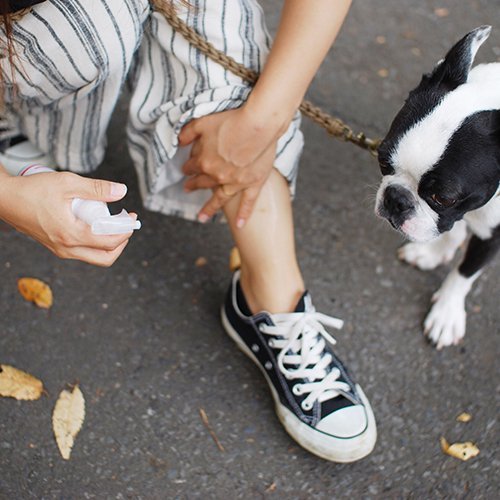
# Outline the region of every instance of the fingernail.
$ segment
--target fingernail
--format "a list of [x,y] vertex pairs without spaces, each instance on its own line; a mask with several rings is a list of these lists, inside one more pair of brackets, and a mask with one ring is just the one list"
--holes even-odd
[[237,228],[241,228],[240,229],[245,225],[245,220],[241,218],[237,220],[236,224]]
[[198,217],[199,222],[204,223],[206,223],[209,219],[209,217],[205,214],[200,214]]
[[111,196],[116,197],[120,196],[121,197],[125,196],[127,192],[127,187],[125,184],[117,183],[111,183]]

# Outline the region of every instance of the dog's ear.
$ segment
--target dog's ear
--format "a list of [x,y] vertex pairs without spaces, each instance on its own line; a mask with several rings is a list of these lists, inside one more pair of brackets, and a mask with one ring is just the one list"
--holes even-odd
[[484,41],[489,37],[491,30],[491,26],[485,25],[477,28],[466,35],[451,48],[444,59],[439,62],[431,73],[424,76],[419,86],[421,88],[424,86],[437,87],[445,91],[450,91],[467,81],[468,75],[477,51]]

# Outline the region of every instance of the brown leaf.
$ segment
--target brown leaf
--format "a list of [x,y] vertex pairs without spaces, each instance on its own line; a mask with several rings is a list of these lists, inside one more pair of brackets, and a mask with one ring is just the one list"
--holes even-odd
[[22,278],[18,280],[18,287],[19,291],[25,300],[33,302],[39,307],[49,309],[53,303],[53,295],[49,286],[40,280],[33,278]]
[[61,392],[58,400],[54,408],[52,419],[54,435],[61,454],[64,459],[69,460],[75,437],[81,429],[85,416],[85,401],[82,393],[76,384],[72,391],[64,390]]
[[455,443],[450,445],[444,437],[441,437],[440,441],[441,447],[443,452],[453,457],[461,460],[466,461],[478,455],[480,451],[476,445],[471,442]]
[[276,484],[274,481],[265,491],[265,493],[270,493],[275,491],[276,489]]
[[39,399],[43,391],[43,385],[41,381],[29,374],[8,365],[0,364],[0,396],[14,398],[18,400],[34,400]]
[[207,263],[207,259],[204,257],[200,257],[196,259],[195,264],[196,267],[202,267],[206,265]]
[[229,264],[230,271],[233,272],[240,268],[241,266],[241,259],[238,248],[237,247],[233,247],[230,253]]
[[408,40],[412,40],[416,39],[416,34],[415,32],[410,30],[407,30],[402,33],[403,38],[407,39]]
[[436,16],[441,18],[446,17],[449,15],[449,9],[445,8],[437,8],[433,10]]
[[378,76],[382,78],[386,78],[389,74],[389,72],[386,68],[382,68],[377,71]]

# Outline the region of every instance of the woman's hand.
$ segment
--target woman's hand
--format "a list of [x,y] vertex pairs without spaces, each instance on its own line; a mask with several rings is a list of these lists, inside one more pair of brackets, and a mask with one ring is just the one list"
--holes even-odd
[[214,195],[199,213],[199,219],[203,222],[209,218],[238,192],[243,191],[237,218],[237,226],[242,227],[250,215],[261,188],[270,172],[273,165],[277,139],[285,132],[302,99],[312,79],[339,31],[350,6],[351,0],[318,0],[312,3],[301,0],[285,0],[276,37],[263,70],[244,105],[239,109],[223,112],[195,120],[184,127],[179,137],[181,145],[193,144],[191,157],[183,168],[185,174],[193,177],[186,182],[186,190],[214,188]]
[[97,236],[92,233],[89,225],[75,217],[71,209],[72,199],[77,198],[111,202],[119,200],[125,196],[127,190],[125,185],[101,180],[89,179],[67,172],[42,173],[25,177],[10,177],[0,167],[0,218],[18,230],[35,239],[61,258],[81,260],[88,263],[106,267],[112,265],[120,255],[127,244],[132,232],[121,235],[113,235]]
[[237,227],[242,227],[249,218],[258,195],[272,169],[276,150],[276,142],[288,125],[287,121],[273,120],[265,120],[253,111],[249,112],[247,106],[238,109],[222,112],[194,120],[184,127],[179,137],[180,146],[193,145],[190,158],[183,167],[183,173],[190,177],[185,184],[185,190],[190,191],[198,189],[214,189],[213,195],[200,211],[198,219],[202,222],[207,221],[235,195],[242,192],[237,218]]

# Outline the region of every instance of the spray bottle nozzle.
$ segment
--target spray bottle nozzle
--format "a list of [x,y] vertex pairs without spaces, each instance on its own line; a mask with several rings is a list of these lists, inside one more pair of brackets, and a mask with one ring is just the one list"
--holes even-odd
[[101,235],[124,234],[141,228],[141,222],[132,218],[124,208],[121,213],[113,216],[102,217],[92,222],[91,226],[92,234]]

